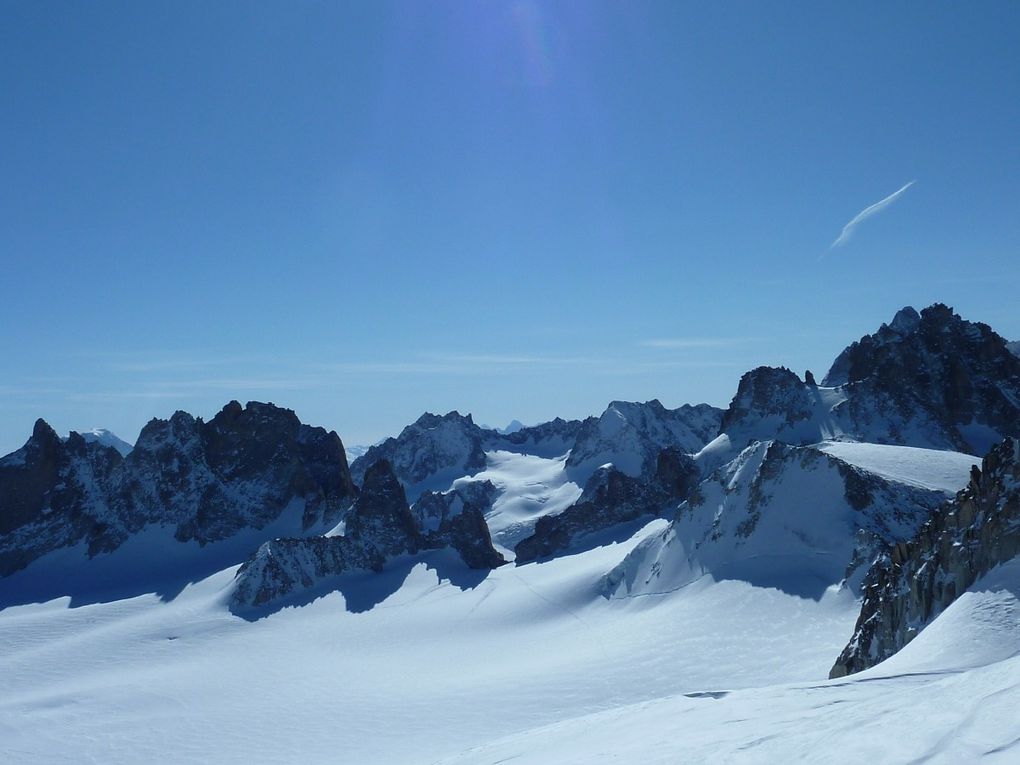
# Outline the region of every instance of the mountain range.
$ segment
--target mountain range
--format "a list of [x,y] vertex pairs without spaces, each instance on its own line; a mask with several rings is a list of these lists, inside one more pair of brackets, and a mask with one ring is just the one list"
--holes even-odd
[[[663,715],[628,705],[659,704],[662,710],[686,710],[691,699],[718,700],[723,716],[761,707],[756,697],[686,683],[728,681],[745,688],[770,688],[791,710],[809,691],[789,684],[817,679],[829,700],[900,661],[903,677],[950,645],[971,656],[964,681],[984,689],[983,668],[997,666],[1020,686],[1020,457],[1020,361],[1017,344],[937,303],[918,312],[909,307],[840,352],[820,382],[782,367],[758,367],[741,376],[729,407],[612,401],[599,416],[493,429],[460,412],[426,413],[395,436],[368,447],[345,448],[338,433],[301,423],[293,411],[269,403],[232,401],[207,422],[183,411],[148,422],[132,445],[101,429],[62,438],[41,418],[23,447],[0,459],[0,633],[14,649],[3,668],[18,689],[0,710],[11,719],[59,704],[61,682],[84,684],[108,713],[112,703],[85,665],[68,668],[59,683],[41,669],[79,612],[90,609],[129,645],[171,661],[182,628],[196,647],[180,664],[240,684],[243,667],[201,636],[207,628],[241,652],[249,644],[277,673],[287,668],[286,648],[308,628],[317,664],[293,663],[310,678],[333,649],[349,654],[344,675],[375,714],[393,706],[412,730],[403,742],[368,741],[339,756],[349,762],[496,762],[515,753],[536,762],[602,719],[641,730]],[[123,747],[92,739],[88,756],[138,757],[145,731],[130,721]],[[444,699],[442,715],[401,699],[415,688],[414,676]],[[648,750],[655,736],[637,736],[623,759],[652,761],[684,750]],[[48,738],[30,725],[16,745],[45,759]],[[273,706],[216,692],[212,696],[261,716]],[[497,698],[506,714],[487,725],[476,706]],[[416,649],[416,629],[434,654],[436,676]],[[341,703],[347,718],[368,726],[354,697]],[[89,657],[111,644],[86,629]],[[209,719],[236,731],[234,719],[203,705]],[[81,723],[63,710],[38,725]],[[760,740],[763,731],[739,723],[743,743]],[[327,709],[330,686],[307,680]],[[28,629],[49,636],[41,650],[32,649]],[[907,698],[909,682],[890,681],[891,693]],[[198,730],[159,701],[153,709]],[[133,680],[122,686],[133,699],[147,686]],[[787,759],[810,749],[783,750],[759,749]],[[51,608],[70,597],[70,617]],[[976,733],[990,752],[996,734]],[[998,609],[982,623],[979,606]],[[460,661],[473,679],[450,671]],[[695,659],[717,670],[693,669]]]

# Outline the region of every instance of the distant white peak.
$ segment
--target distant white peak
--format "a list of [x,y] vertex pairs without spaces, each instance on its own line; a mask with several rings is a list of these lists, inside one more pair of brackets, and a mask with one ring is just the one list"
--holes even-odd
[[351,461],[363,455],[369,450],[370,446],[358,445],[352,445],[350,446],[345,446],[345,450],[348,460]]
[[518,420],[514,419],[506,426],[500,430],[501,434],[508,435],[517,432],[525,428],[525,425]]
[[125,441],[107,429],[101,428],[92,428],[94,429],[80,431],[80,434],[86,442],[90,443],[94,442],[115,448],[123,457],[132,451],[133,445]]

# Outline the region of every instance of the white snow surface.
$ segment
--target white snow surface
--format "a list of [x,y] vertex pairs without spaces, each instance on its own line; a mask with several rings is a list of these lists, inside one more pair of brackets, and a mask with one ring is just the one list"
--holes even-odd
[[888,479],[922,488],[954,494],[967,486],[972,466],[981,464],[981,458],[957,452],[901,446],[851,442],[828,442],[818,445],[821,450],[842,460]]
[[1020,718],[1015,711],[1020,694],[1020,559],[1015,559],[979,581],[898,654],[868,671],[835,681],[784,684],[751,689],[724,688],[698,693],[680,694],[599,712],[516,734],[440,761],[445,765],[495,765],[499,763],[556,765],[621,762],[649,765],[683,763],[862,763],[961,763],[965,762],[1014,763],[1020,761]]
[[151,593],[111,602],[89,597],[12,606],[0,611],[0,678],[0,744],[7,762],[51,762],[66,759],[112,763],[151,761],[238,763],[257,762],[428,763],[516,732],[671,694],[723,687],[747,687],[822,677],[853,627],[856,606],[846,593],[833,593],[816,602],[737,582],[710,583],[668,596],[607,600],[598,593],[599,578],[633,543],[627,542],[541,563],[503,567],[483,576],[455,576],[459,586],[437,575],[456,566],[450,553],[432,553],[422,562],[395,560],[382,575],[350,575],[346,591],[360,593],[351,601],[338,592],[253,622],[232,615],[225,607],[234,567],[189,584],[170,601]]
[[[736,547],[705,545],[676,559],[684,570],[665,570],[651,584],[606,591],[606,575],[628,559],[644,565],[633,581],[644,582],[656,565],[645,540],[662,539],[669,524],[655,519],[628,539],[542,562],[469,572],[450,550],[392,560],[382,574],[356,573],[337,578],[335,591],[251,622],[228,611],[240,540],[202,548],[169,540],[170,530],[150,529],[110,554],[83,561],[81,549],[59,550],[0,583],[0,758],[4,762],[351,763],[352,765],[738,762],[1016,762],[1020,755],[1020,560],[994,570],[953,604],[898,655],[862,674],[828,682],[828,670],[850,637],[860,606],[846,587],[830,584],[842,569],[830,564],[852,512],[840,504],[817,505],[818,497],[841,496],[842,484],[825,456],[793,456],[764,484],[769,497],[753,534]],[[502,491],[488,517],[496,541],[509,548],[542,514],[560,512],[581,490],[556,460],[496,450],[487,454],[487,469],[461,481],[490,480]],[[909,491],[950,491],[970,471],[967,455],[826,444],[827,453],[880,475],[888,474]],[[742,520],[734,499],[749,491],[767,445],[751,447],[705,496],[729,536]],[[801,579],[789,567],[766,567],[784,575],[775,585],[754,568],[721,573],[716,563],[760,561],[777,544],[796,550]],[[149,577],[137,575],[140,566],[153,568]]]
[[532,455],[499,450],[486,452],[486,468],[473,476],[459,479],[453,482],[453,487],[474,481],[490,481],[501,491],[486,519],[494,542],[506,556],[513,557],[513,549],[520,540],[530,535],[539,517],[558,513],[570,506],[581,496],[582,488],[570,480],[565,469],[566,455],[556,458],[548,459]]
[[735,581],[703,581],[669,594],[606,600],[591,585],[634,541],[537,564],[504,567],[463,589],[436,576],[451,560],[438,553],[419,563],[396,560],[381,577],[352,577],[351,586],[376,589],[383,596],[371,610],[355,611],[339,592],[250,623],[223,608],[234,568],[191,584],[168,603],[153,594],[112,602],[82,602],[71,608],[66,598],[0,610],[0,678],[0,750],[11,763],[171,761],[185,763],[467,763],[890,762],[1014,761],[1020,749],[1020,721],[1015,712],[1020,685],[1020,566],[1015,562],[993,572],[954,604],[898,656],[863,674],[831,682],[823,679],[856,619],[856,604],[846,592],[827,592],[818,602]]
[[[708,574],[717,579],[738,579],[808,597],[818,597],[829,588],[845,582],[856,588],[866,571],[866,565],[848,569],[854,560],[858,530],[866,530],[890,541],[911,538],[947,494],[965,486],[973,457],[897,446],[877,447],[862,444],[792,447],[771,441],[754,443],[700,484],[697,493],[680,506],[672,523],[661,532],[648,535],[607,577],[607,594],[662,593],[682,588]],[[866,508],[853,507],[846,494],[847,486],[838,463],[826,453],[887,479],[873,489]]]

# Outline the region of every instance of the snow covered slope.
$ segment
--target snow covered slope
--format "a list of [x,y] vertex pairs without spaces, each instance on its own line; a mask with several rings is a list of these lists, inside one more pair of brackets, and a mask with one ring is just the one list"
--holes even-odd
[[451,487],[456,480],[475,475],[486,467],[486,455],[495,452],[511,452],[551,460],[565,457],[571,482],[581,485],[602,465],[610,463],[629,475],[636,476],[646,471],[654,472],[655,462],[662,449],[672,447],[691,453],[697,452],[718,433],[722,411],[705,404],[667,409],[656,399],[645,403],[613,401],[599,418],[591,417],[583,421],[554,420],[531,427],[519,427],[516,421],[502,431],[484,428],[474,423],[471,415],[462,415],[455,411],[442,416],[426,413],[398,435],[368,449],[351,464],[351,471],[357,484],[371,464],[380,458],[390,461],[412,502],[423,490],[443,491]]
[[990,573],[948,609],[912,643],[888,661],[851,679],[816,683],[796,683],[742,690],[721,686],[606,710],[519,733],[439,761],[443,765],[492,765],[509,762],[522,765],[573,765],[577,763],[642,763],[646,765],[725,762],[734,763],[816,762],[857,764],[863,762],[1016,763],[1020,757],[1020,718],[1015,711],[1020,692],[1020,559]]
[[[846,593],[831,593],[816,602],[734,581],[693,587],[671,595],[607,600],[598,591],[600,576],[634,544],[630,541],[540,563],[470,573],[450,552],[429,552],[423,560],[396,559],[380,574],[350,574],[316,601],[251,622],[232,615],[225,606],[232,587],[234,568],[188,584],[165,602],[155,594],[107,602],[100,596],[17,606],[0,609],[0,678],[0,741],[8,762],[52,762],[73,746],[76,760],[121,763],[171,759],[177,763],[267,763],[302,762],[396,765],[430,762],[516,732],[599,711],[679,693],[811,680],[823,676],[852,625],[857,606]],[[130,553],[130,544],[105,560]]]
[[951,607],[900,656],[849,680],[821,680],[855,618],[856,605],[847,593],[826,592],[818,602],[737,581],[700,581],[677,592],[606,600],[591,585],[634,541],[537,564],[497,569],[482,579],[453,583],[450,557],[440,552],[418,564],[394,562],[381,577],[350,576],[339,591],[252,623],[233,616],[224,608],[233,569],[190,584],[166,603],[153,594],[112,602],[90,601],[69,609],[67,599],[0,610],[1,741],[8,763],[57,762],[73,743],[77,760],[120,764],[169,757],[180,763],[286,763],[300,751],[302,762],[358,765],[635,762],[905,762],[929,756],[944,762],[1013,762],[1020,733],[1014,702],[1020,690],[1018,627],[1020,572],[1015,564],[993,572]]
[[540,517],[561,512],[575,502],[581,495],[581,487],[571,481],[565,469],[566,455],[552,459],[506,451],[486,452],[486,467],[472,477],[459,479],[452,484],[455,488],[471,482],[491,481],[499,492],[486,518],[494,542],[509,553],[520,540],[529,535]]
[[855,588],[882,546],[912,537],[935,508],[966,483],[973,460],[965,455],[889,446],[826,444],[820,447],[794,447],[775,441],[753,443],[709,478],[681,505],[668,529],[646,540],[606,577],[608,594],[658,592],[680,588],[708,573],[717,578],[736,578],[767,586],[775,586],[798,595],[814,597],[846,580]]
[[934,491],[940,491],[952,494],[966,486],[969,479],[972,466],[981,464],[980,458],[956,452],[887,445],[850,442],[831,442],[819,444],[819,449],[849,464],[854,465],[889,480]]

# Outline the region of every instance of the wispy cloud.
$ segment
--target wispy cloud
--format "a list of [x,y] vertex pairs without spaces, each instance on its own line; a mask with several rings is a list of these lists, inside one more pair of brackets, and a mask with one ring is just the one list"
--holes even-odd
[[480,354],[438,353],[424,355],[404,360],[335,362],[321,365],[321,369],[333,373],[384,374],[468,374],[503,373],[510,371],[521,371],[569,366],[584,366],[604,363],[604,360],[579,357],[538,356],[507,354]]
[[879,201],[869,206],[860,212],[844,226],[840,235],[830,246],[830,250],[836,247],[841,246],[851,237],[854,230],[860,223],[882,211],[894,202],[909,188],[917,181],[912,180],[896,191]]
[[656,370],[673,369],[701,369],[724,368],[741,368],[746,365],[739,361],[681,360],[666,360],[651,362],[640,362],[629,365],[622,365],[609,371],[614,373],[627,374],[637,374]]
[[680,338],[663,338],[641,340],[640,345],[651,348],[668,349],[682,349],[726,347],[750,341],[752,338],[709,338],[684,337]]

